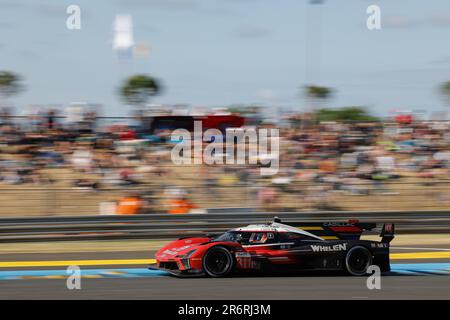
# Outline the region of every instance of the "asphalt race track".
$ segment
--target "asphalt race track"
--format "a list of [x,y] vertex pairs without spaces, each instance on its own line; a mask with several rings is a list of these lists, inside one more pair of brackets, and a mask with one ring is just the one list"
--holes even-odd
[[[450,299],[450,267],[449,250],[444,248],[423,248],[392,250],[394,255],[399,252],[419,257],[419,259],[396,259],[392,261],[393,272],[382,276],[381,281],[381,290],[369,290],[366,285],[367,277],[350,277],[338,275],[314,274],[307,274],[296,276],[265,277],[245,276],[221,279],[200,278],[196,279],[180,279],[165,275],[164,273],[147,270],[141,262],[152,257],[152,253],[146,252],[63,253],[53,254],[10,254],[0,256],[0,299],[357,299]],[[81,266],[82,273],[81,290],[67,290],[65,267],[55,265],[62,264],[68,265],[73,261],[82,263],[96,261],[99,265],[86,264]],[[435,253],[424,258],[422,252]],[[30,266],[20,265],[25,261]]]
[[5,299],[367,299],[449,299],[450,277],[446,276],[387,276],[382,278],[382,290],[368,290],[365,285],[366,278],[328,277],[287,277],[253,278],[215,279],[187,279],[161,278],[139,278],[83,279],[81,290],[75,290],[69,291],[65,286],[65,280],[0,281],[0,298]]

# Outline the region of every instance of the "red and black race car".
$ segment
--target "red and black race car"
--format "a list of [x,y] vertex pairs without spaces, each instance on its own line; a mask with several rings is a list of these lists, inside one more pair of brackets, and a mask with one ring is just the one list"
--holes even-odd
[[390,271],[389,250],[389,244],[394,237],[394,224],[384,224],[381,231],[382,241],[359,240],[363,231],[377,228],[376,223],[360,223],[356,220],[347,222],[313,223],[298,223],[282,224],[279,219],[275,218],[274,222],[263,224],[255,224],[230,230],[216,237],[209,237],[181,238],[168,244],[156,253],[157,268],[178,276],[198,276],[223,277],[236,273],[251,272],[268,272],[314,270],[344,271],[351,275],[358,276],[365,275],[370,265],[377,265],[382,272]]

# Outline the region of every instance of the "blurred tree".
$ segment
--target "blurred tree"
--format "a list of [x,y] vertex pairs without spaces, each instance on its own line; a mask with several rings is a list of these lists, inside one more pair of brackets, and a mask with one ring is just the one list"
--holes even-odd
[[123,99],[128,103],[132,105],[138,106],[142,106],[147,103],[150,97],[154,96],[160,93],[161,87],[157,80],[149,76],[145,75],[134,75],[127,79],[121,88],[120,93]]
[[447,105],[450,106],[450,81],[446,81],[448,82],[443,83],[440,88],[441,93],[446,101]]
[[319,121],[379,121],[379,119],[370,115],[363,107],[346,107],[339,109],[320,109],[315,112],[315,118]]
[[21,79],[21,77],[11,72],[7,71],[0,71],[0,95],[5,98],[8,97],[12,96],[22,91],[23,87],[20,83]]
[[307,86],[306,88],[306,92],[307,96],[314,99],[318,99],[325,100],[329,98],[332,92],[331,88],[316,86]]
[[319,104],[324,102],[330,97],[332,93],[332,89],[325,87],[311,85],[305,87],[305,91],[307,98],[309,98],[313,107],[313,110],[316,110]]

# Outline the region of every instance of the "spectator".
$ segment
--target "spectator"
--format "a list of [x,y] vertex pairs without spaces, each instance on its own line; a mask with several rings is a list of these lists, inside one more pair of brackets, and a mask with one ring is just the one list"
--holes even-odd
[[119,199],[118,202],[116,209],[117,214],[122,215],[135,215],[141,213],[141,209],[143,208],[144,204],[140,196],[136,194],[129,194]]

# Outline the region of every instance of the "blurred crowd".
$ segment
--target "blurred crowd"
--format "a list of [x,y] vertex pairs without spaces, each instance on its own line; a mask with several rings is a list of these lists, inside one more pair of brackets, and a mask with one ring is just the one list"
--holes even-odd
[[[50,186],[56,183],[57,175],[51,174],[54,169],[63,168],[71,172],[70,187],[91,192],[119,190],[121,194],[112,210],[119,214],[151,213],[165,211],[173,214],[204,211],[215,206],[221,206],[220,201],[229,190],[234,190],[234,201],[225,200],[227,207],[254,207],[264,210],[290,210],[305,209],[301,204],[308,203],[308,209],[339,210],[346,209],[333,200],[338,196],[398,195],[398,190],[391,188],[392,182],[408,181],[426,187],[448,179],[450,166],[450,123],[442,122],[389,121],[385,122],[317,123],[313,121],[289,121],[281,127],[273,123],[260,123],[259,127],[275,127],[280,129],[279,173],[273,176],[262,176],[258,165],[201,165],[179,168],[172,164],[170,154],[173,144],[170,140],[170,132],[164,129],[150,133],[146,130],[147,122],[139,118],[131,124],[100,124],[94,112],[86,112],[79,120],[67,122],[54,111],[50,111],[21,119],[16,119],[3,115],[0,121],[0,185],[29,185]],[[445,192],[432,193],[437,201],[448,201]]]

